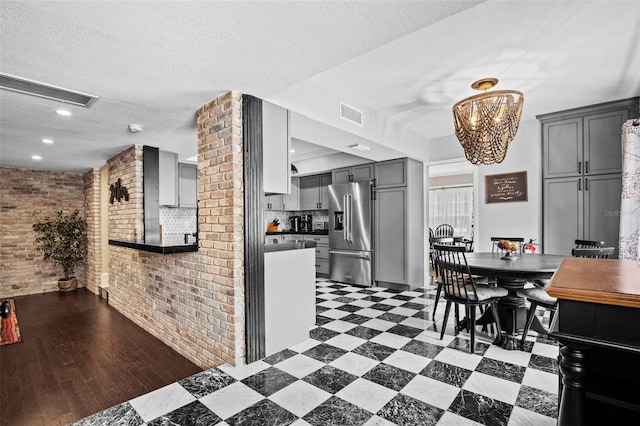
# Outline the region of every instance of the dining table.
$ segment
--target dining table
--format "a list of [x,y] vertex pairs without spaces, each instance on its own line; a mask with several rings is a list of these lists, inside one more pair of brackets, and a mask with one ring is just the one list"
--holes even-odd
[[[507,338],[503,339],[502,348],[509,350],[519,349],[516,333],[523,331],[526,320],[526,309],[525,299],[517,295],[517,291],[523,289],[526,284],[535,285],[535,280],[543,280],[551,278],[566,255],[546,254],[515,253],[507,261],[505,254],[500,252],[472,252],[465,255],[471,274],[479,276],[484,276],[495,279],[497,285],[508,290],[508,294],[497,302],[501,328],[507,332]],[[477,320],[477,325],[486,325],[493,322],[493,317],[489,309]],[[531,327],[535,332],[544,333],[548,331],[536,316]]]

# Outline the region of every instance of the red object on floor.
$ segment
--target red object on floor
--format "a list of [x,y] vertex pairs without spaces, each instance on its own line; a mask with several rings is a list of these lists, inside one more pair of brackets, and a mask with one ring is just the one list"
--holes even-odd
[[21,336],[17,320],[16,314],[15,303],[14,299],[10,299],[11,310],[8,318],[1,318],[0,337],[0,346],[15,343],[21,342]]

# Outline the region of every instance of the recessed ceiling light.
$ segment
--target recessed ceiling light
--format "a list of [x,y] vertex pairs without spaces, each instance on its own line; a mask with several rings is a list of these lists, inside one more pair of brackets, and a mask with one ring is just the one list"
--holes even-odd
[[51,139],[45,138],[46,139],[42,139],[42,142],[46,144],[52,144],[55,142]]
[[65,116],[69,116],[73,114],[70,111],[62,109],[57,109],[56,112],[59,115]]
[[368,151],[372,149],[371,147],[363,144],[358,143],[358,144],[353,145],[349,146],[351,148],[360,151]]
[[38,155],[33,155],[32,158],[34,160],[38,160],[38,161],[42,159],[42,157]]
[[290,153],[295,153],[295,149],[290,149]]

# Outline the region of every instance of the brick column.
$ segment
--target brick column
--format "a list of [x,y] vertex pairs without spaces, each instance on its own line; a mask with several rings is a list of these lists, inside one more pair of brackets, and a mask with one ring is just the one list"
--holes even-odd
[[100,283],[102,269],[101,225],[100,208],[100,199],[101,177],[100,169],[92,169],[83,174],[84,188],[84,216],[88,226],[88,245],[87,256],[85,260],[85,266],[86,288],[96,294]]
[[200,253],[205,257],[206,271],[210,276],[212,287],[218,306],[213,306],[226,314],[224,320],[218,324],[213,324],[213,333],[219,335],[221,350],[226,351],[235,364],[244,362],[245,345],[244,302],[244,235],[242,125],[242,94],[235,92],[227,92],[198,110],[198,184],[199,206],[199,237]]

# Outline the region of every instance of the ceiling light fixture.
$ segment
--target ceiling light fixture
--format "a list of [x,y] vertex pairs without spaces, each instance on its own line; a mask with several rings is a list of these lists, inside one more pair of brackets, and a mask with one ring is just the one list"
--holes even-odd
[[56,112],[59,115],[66,116],[70,116],[73,114],[70,111],[62,109],[57,109]]
[[369,151],[373,148],[371,147],[363,144],[357,143],[359,144],[351,145],[348,147],[359,151]]
[[52,144],[55,142],[51,139],[45,138],[46,139],[42,139],[41,141],[46,144]]
[[467,160],[476,165],[481,164],[489,165],[502,162],[505,158],[508,146],[517,133],[522,111],[524,98],[521,92],[513,90],[502,90],[486,92],[498,83],[498,78],[485,78],[472,83],[471,87],[476,90],[481,90],[485,92],[456,102],[453,108],[455,131],[457,137],[463,147]]
[[129,131],[133,133],[141,132],[143,130],[143,126],[139,124],[136,124],[132,123],[128,125]]
[[289,153],[290,152],[291,153],[295,153],[295,149],[290,149]]
[[42,160],[42,157],[38,155],[34,155],[31,158],[34,160],[38,160],[36,161]]

